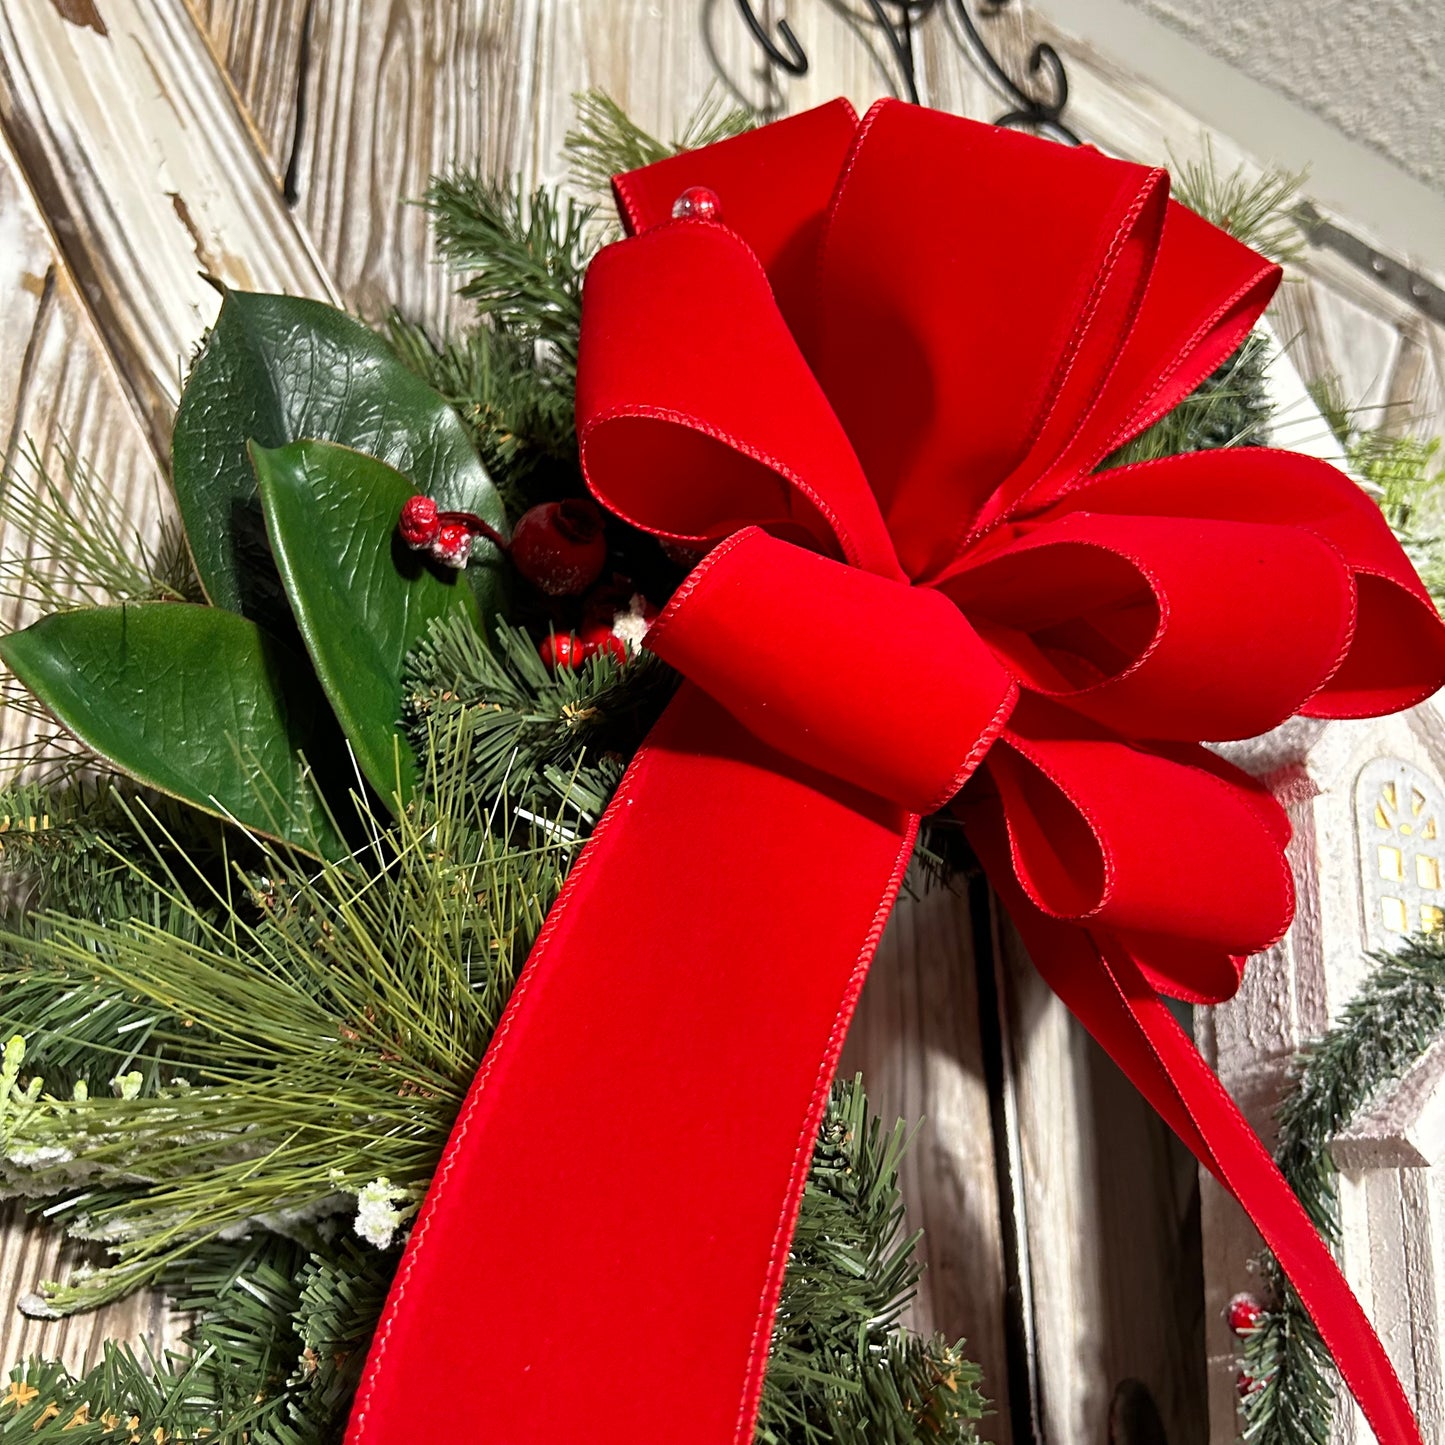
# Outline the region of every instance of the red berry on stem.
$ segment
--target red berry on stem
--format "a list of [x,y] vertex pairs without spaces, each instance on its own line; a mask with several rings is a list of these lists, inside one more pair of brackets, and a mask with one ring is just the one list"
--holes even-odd
[[1247,1293],[1241,1293],[1234,1296],[1229,1302],[1226,1309],[1226,1320],[1231,1331],[1237,1335],[1244,1335],[1259,1327],[1266,1317],[1266,1310],[1257,1298]]
[[447,523],[440,526],[431,544],[432,555],[440,562],[447,566],[459,569],[466,567],[472,544],[472,534],[466,525],[459,523]]
[[519,573],[545,593],[555,596],[578,595],[587,589],[600,574],[607,557],[602,515],[594,503],[584,498],[542,504],[524,513],[515,527],[510,552]]
[[1258,1387],[1259,1382],[1242,1369],[1236,1376],[1236,1388],[1238,1396],[1243,1399],[1253,1393]]
[[550,633],[538,643],[539,654],[544,664],[553,672],[559,668],[575,668],[581,665],[586,655],[582,643],[573,633]]
[[624,642],[614,634],[610,620],[583,623],[578,635],[584,657],[589,657],[606,650],[618,664],[627,662],[629,652]]
[[403,505],[398,522],[398,530],[403,540],[414,549],[426,548],[436,539],[440,530],[439,512],[436,502],[430,497],[423,495],[414,495]]

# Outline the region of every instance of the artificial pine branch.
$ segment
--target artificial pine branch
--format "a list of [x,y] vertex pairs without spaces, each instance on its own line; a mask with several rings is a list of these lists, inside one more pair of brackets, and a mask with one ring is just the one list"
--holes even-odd
[[497,831],[464,782],[465,754],[446,737],[438,737],[423,799],[393,832],[377,827],[371,864],[305,864],[277,851],[244,893],[219,893],[215,913],[197,907],[172,879],[156,882],[157,916],[99,920],[56,913],[38,933],[12,928],[4,941],[27,1007],[99,985],[135,1002],[126,1029],[144,1018],[151,1048],[174,1063],[115,1090],[76,1097],[71,1076],[53,1077],[43,1093],[16,1085],[0,1103],[0,1177],[30,1195],[87,1194],[67,1222],[71,1234],[106,1239],[117,1262],[80,1281],[46,1291],[49,1305],[63,1311],[102,1303],[147,1282],[198,1240],[266,1218],[294,1231],[381,1175],[420,1197],[472,1074],[575,848],[566,829],[542,830],[524,845]]
[[1445,442],[1360,425],[1360,410],[1345,403],[1336,377],[1326,377],[1310,387],[1311,394],[1344,451],[1348,467],[1379,504],[1390,525],[1440,610],[1445,611],[1445,453]]
[[972,1425],[984,1412],[977,1367],[965,1359],[961,1345],[936,1336],[925,1340],[899,1330],[900,1313],[914,1294],[921,1273],[915,1254],[918,1236],[905,1235],[897,1174],[910,1139],[901,1120],[887,1135],[868,1110],[860,1079],[835,1085],[816,1146],[795,1233],[773,1338],[756,1439],[759,1445],[961,1445],[976,1438]]
[[1163,458],[1191,451],[1233,446],[1257,446],[1267,444],[1272,407],[1266,383],[1270,342],[1262,332],[1252,332],[1231,356],[1166,415],[1107,459],[1104,466],[1115,466]]
[[156,542],[149,542],[126,514],[114,492],[65,444],[59,448],[61,475],[54,475],[34,444],[27,442],[17,463],[0,474],[0,527],[25,540],[24,552],[9,552],[0,558],[0,595],[22,599],[39,611],[47,613],[76,606],[147,600],[199,600],[201,594],[180,527],[172,516],[163,517]]
[[601,200],[610,199],[611,177],[651,164],[679,151],[699,148],[750,130],[756,125],[757,117],[750,108],[732,103],[720,89],[712,88],[679,134],[670,144],[659,139],[642,129],[610,95],[596,89],[574,95],[575,123],[564,139],[563,148],[569,163],[569,180],[583,194]]
[[[1445,1031],[1445,940],[1429,936],[1410,940],[1398,953],[1376,957],[1377,967],[1333,1027],[1318,1043],[1303,1051],[1296,1062],[1290,1087],[1277,1111],[1280,1128],[1278,1159],[1282,1171],[1321,1234],[1336,1245],[1340,1236],[1336,1172],[1328,1144],[1390,1083],[1400,1078]],[[1264,1255],[1264,1272],[1279,1301],[1259,1327],[1246,1333],[1241,1361],[1248,1384],[1240,1404],[1245,1423],[1242,1439],[1250,1445],[1327,1445],[1333,1413],[1336,1374],[1316,1327],[1271,1254]]]
[[518,178],[506,184],[493,181],[475,171],[457,170],[448,176],[433,178],[425,200],[434,220],[440,252],[451,268],[468,276],[458,293],[474,302],[480,317],[495,329],[540,346],[561,376],[575,377],[581,310],[581,279],[593,248],[587,234],[593,210],[544,187],[527,194]]
[[1171,157],[1172,191],[1175,199],[1249,246],[1281,264],[1296,260],[1302,252],[1305,240],[1293,212],[1308,173],[1274,169],[1252,176],[1242,164],[1226,174],[1221,172],[1208,138],[1199,160],[1182,162]]
[[504,799],[529,811],[557,812],[572,828],[588,829],[601,814],[626,764],[677,686],[677,675],[646,651],[619,663],[604,649],[578,667],[550,670],[540,659],[536,645],[523,629],[498,624],[491,645],[471,626],[441,623],[413,654],[409,682],[410,710],[418,726],[445,729],[467,761],[467,782],[478,799]]

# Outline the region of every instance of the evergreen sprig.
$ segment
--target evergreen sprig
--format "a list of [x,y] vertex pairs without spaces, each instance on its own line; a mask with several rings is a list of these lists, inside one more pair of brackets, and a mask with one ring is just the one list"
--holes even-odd
[[631,756],[677,686],[677,675],[646,651],[620,664],[606,651],[598,652],[577,668],[547,669],[529,635],[520,628],[498,625],[491,645],[472,627],[442,623],[413,654],[409,686],[411,711],[417,727],[445,729],[466,761],[468,784],[478,799],[502,799],[530,814],[557,812],[570,828],[588,830],[601,814]]
[[[48,1012],[116,999],[129,1006],[101,1021],[97,1067],[111,1088],[76,1090],[72,1073],[0,1091],[0,1183],[12,1191],[73,1201],[65,1220],[72,1236],[103,1239],[116,1261],[84,1278],[44,1290],[49,1307],[63,1311],[104,1303],[150,1281],[199,1241],[261,1222],[294,1234],[380,1177],[419,1198],[526,952],[554,898],[575,844],[565,828],[539,829],[528,843],[495,829],[460,777],[463,753],[438,735],[425,799],[393,830],[376,825],[371,856],[356,863],[310,865],[276,850],[264,853],[266,871],[214,895],[215,911],[196,907],[176,871],[157,879],[153,914],[99,919],[66,910],[0,936],[0,1034],[61,1036]],[[150,1066],[118,1073],[114,1056],[142,1028]]]
[[1103,465],[1114,466],[1158,459],[1191,451],[1233,446],[1257,446],[1267,444],[1273,409],[1266,382],[1270,345],[1264,332],[1252,332],[1235,352],[1182,401],[1151,426],[1112,455]]
[[569,179],[580,192],[601,200],[609,198],[611,177],[651,164],[679,151],[699,148],[751,130],[758,120],[751,108],[735,104],[718,88],[711,89],[674,141],[664,142],[640,127],[609,94],[595,89],[574,95],[575,123],[564,139],[564,151],[569,163]]
[[33,442],[26,441],[17,460],[0,475],[0,529],[25,540],[25,548],[0,554],[0,595],[21,599],[43,613],[76,606],[151,600],[196,600],[201,596],[181,527],[172,515],[163,515],[155,539],[151,541],[125,512],[114,492],[66,442],[57,449],[61,471],[54,472]]
[[[1316,1227],[1331,1244],[1339,1241],[1337,1172],[1329,1151],[1330,1142],[1392,1082],[1399,1079],[1445,1031],[1445,940],[1427,936],[1410,940],[1397,954],[1376,956],[1377,967],[1323,1038],[1298,1056],[1290,1086],[1279,1107],[1278,1164]],[[1335,1370],[1319,1333],[1272,1254],[1263,1256],[1264,1272],[1278,1303],[1245,1338],[1241,1358],[1248,1385],[1242,1397],[1243,1439],[1249,1445],[1328,1445],[1336,1390]]]
[[1445,456],[1442,439],[1394,433],[1383,428],[1362,426],[1360,410],[1345,403],[1337,378],[1325,377],[1311,387],[1311,393],[1344,452],[1349,468],[1376,500],[1439,609],[1445,612]]
[[433,217],[440,251],[451,268],[466,275],[458,293],[473,302],[480,317],[496,330],[543,348],[547,359],[563,377],[575,376],[581,309],[582,276],[593,249],[588,227],[595,209],[544,187],[526,193],[519,179],[501,183],[472,170],[460,169],[432,181],[425,202]]
[[1256,176],[1243,165],[1223,173],[1208,139],[1199,159],[1182,162],[1171,156],[1172,190],[1175,199],[1251,247],[1281,264],[1296,260],[1304,249],[1304,236],[1293,213],[1308,173],[1272,169]]
[[976,1438],[972,1423],[984,1413],[978,1369],[963,1356],[961,1346],[938,1336],[926,1339],[899,1330],[900,1315],[921,1278],[915,1251],[919,1235],[906,1235],[897,1179],[910,1140],[902,1120],[886,1135],[878,1118],[870,1116],[860,1079],[836,1086],[817,1142],[791,1251],[782,1300],[774,1329],[767,1381],[756,1436],[759,1445],[899,1445],[909,1441],[961,1445]]

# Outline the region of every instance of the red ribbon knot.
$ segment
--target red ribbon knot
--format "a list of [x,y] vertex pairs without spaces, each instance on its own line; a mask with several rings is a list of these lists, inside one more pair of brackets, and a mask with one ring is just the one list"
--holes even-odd
[[[1294,715],[1365,717],[1418,703],[1445,681],[1445,627],[1372,501],[1325,463],[1268,449],[1228,449],[1099,470],[1237,350],[1277,283],[1279,269],[1169,200],[1164,173],[889,101],[859,123],[842,101],[615,180],[630,237],[597,256],[586,283],[577,403],[583,471],[601,503],[663,539],[710,550],[654,625],[647,643],[689,680],[638,756],[552,913],[462,1115],[397,1279],[353,1421],[352,1445],[427,1435],[417,1401],[471,1377],[482,1397],[479,1441],[621,1445],[658,1437],[658,1379],[687,1380],[668,1445],[747,1445],[806,1160],[847,1022],[923,813],[952,803],[1041,972],[1198,1156],[1244,1204],[1305,1300],[1381,1441],[1419,1441],[1407,1400],[1368,1321],[1267,1154],[1158,996],[1215,1002],[1236,990],[1245,958],[1281,937],[1293,913],[1286,814],[1264,788],[1200,744],[1258,734]],[[571,1346],[586,1340],[589,1401],[580,1427],[570,1404]],[[670,218],[678,195],[707,190],[717,219]],[[458,1280],[474,1277],[485,1329],[457,1302]],[[1168,850],[1156,834],[1161,807],[1172,817]],[[726,1181],[698,1159],[734,1161]]]

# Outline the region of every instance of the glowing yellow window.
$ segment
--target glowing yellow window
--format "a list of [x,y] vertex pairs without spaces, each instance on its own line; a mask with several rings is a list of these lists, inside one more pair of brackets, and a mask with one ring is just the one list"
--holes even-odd
[[1379,874],[1382,878],[1399,881],[1403,881],[1404,877],[1402,852],[1399,848],[1388,845],[1378,845],[1377,849]]
[[1445,909],[1435,905],[1423,905],[1421,909],[1421,928],[1423,932],[1430,933],[1440,932],[1445,929]]
[[1421,854],[1415,856],[1417,883],[1423,889],[1438,891],[1441,887],[1440,863],[1437,857]]
[[1385,927],[1392,932],[1403,934],[1409,932],[1409,921],[1405,903],[1401,899],[1386,896],[1381,898],[1381,917]]

